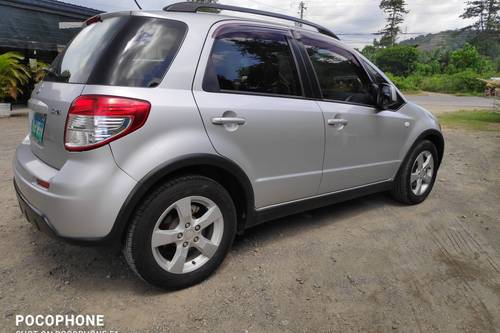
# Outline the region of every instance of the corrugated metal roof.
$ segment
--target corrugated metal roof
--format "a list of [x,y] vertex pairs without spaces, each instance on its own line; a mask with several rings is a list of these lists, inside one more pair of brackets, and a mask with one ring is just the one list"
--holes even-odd
[[0,0],[0,47],[43,50],[50,51],[57,51],[58,46],[65,45],[73,36],[78,30],[76,29],[59,29],[59,22],[74,21],[82,21],[101,12],[96,10],[62,2],[53,0]]
[[52,0],[0,0],[0,6],[4,5],[11,6],[33,10],[55,12],[59,14],[71,16],[82,17],[80,18],[89,17],[101,13],[102,11],[72,4],[60,1]]

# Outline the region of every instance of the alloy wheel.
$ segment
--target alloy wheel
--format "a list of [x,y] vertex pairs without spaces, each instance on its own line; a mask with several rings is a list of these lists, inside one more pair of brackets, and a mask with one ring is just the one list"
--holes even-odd
[[414,195],[418,196],[422,195],[427,192],[432,182],[434,173],[434,161],[432,153],[427,150],[423,150],[425,151],[420,152],[413,164],[411,171],[410,180],[410,184],[411,190]]
[[221,242],[224,230],[224,223],[221,211],[213,201],[205,197],[199,196],[190,196],[178,200],[166,209],[157,221],[152,234],[151,245],[154,257],[157,262],[162,268],[171,273],[178,274],[188,273],[200,268],[214,256]]

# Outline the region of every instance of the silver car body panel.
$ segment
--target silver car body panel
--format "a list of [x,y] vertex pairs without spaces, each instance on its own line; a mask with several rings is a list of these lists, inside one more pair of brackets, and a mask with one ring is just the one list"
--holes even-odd
[[[28,139],[17,148],[13,166],[16,184],[25,199],[33,206],[45,214],[59,236],[71,238],[97,238],[106,236],[111,230],[123,203],[136,184],[134,180],[116,166],[109,145],[93,150],[80,153],[72,153],[60,170],[54,168],[46,164],[33,154],[30,148]],[[37,185],[37,178],[46,181],[50,181],[49,190]]]
[[[218,153],[236,162],[246,173],[253,185],[256,208],[260,207],[311,196],[316,194],[321,179],[323,158],[324,136],[324,124],[322,112],[314,101],[277,97],[201,92],[195,83],[194,94],[210,139]],[[240,117],[245,119],[246,123],[235,127],[214,124],[211,119],[224,116]]]
[[74,99],[81,95],[85,85],[83,84],[70,84],[54,82],[41,82],[36,85],[33,91],[31,98],[27,104],[30,109],[29,116],[29,124],[31,124],[34,112],[46,114],[46,121],[43,144],[39,144],[32,141],[31,145],[31,149],[36,156],[46,163],[59,170],[66,162],[69,153],[65,150],[64,141],[65,125],[68,111]]
[[425,132],[425,131],[434,130],[440,133],[441,132],[441,128],[437,117],[430,112],[419,106],[411,102],[406,102],[406,104],[399,110],[397,112],[408,117],[414,121],[410,121],[410,130],[399,152],[399,159],[402,161],[410,150],[413,144],[414,144],[421,134]]
[[411,129],[404,124],[411,120],[404,113],[387,110],[381,111],[371,107],[333,102],[318,102],[325,115],[327,122],[331,119],[345,120],[347,124],[343,126],[326,125],[326,144],[323,176],[319,193],[327,193],[360,186],[393,178],[400,164],[400,152]]
[[207,136],[190,90],[179,90],[163,88],[152,89],[104,86],[93,86],[87,85],[84,90],[84,94],[94,94],[117,95],[143,99],[151,103],[151,109],[148,119],[142,128],[128,135],[110,143],[111,150],[118,166],[136,180],[140,180],[157,167],[179,158],[184,155],[199,153],[211,153],[216,154]]

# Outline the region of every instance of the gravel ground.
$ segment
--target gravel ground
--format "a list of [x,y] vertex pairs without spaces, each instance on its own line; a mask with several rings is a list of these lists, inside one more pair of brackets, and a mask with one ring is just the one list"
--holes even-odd
[[117,251],[71,246],[50,238],[36,231],[21,216],[12,186],[11,162],[15,147],[28,131],[26,117],[0,119],[0,272],[0,331],[15,332],[15,314],[103,314],[106,328],[127,332],[190,332],[194,331],[219,332],[499,332],[500,321],[500,133],[445,130],[446,154],[434,191],[422,205],[408,207],[396,204],[385,194],[375,195],[285,218],[252,229],[236,240],[233,250],[215,275],[201,284],[186,290],[166,293],[147,285],[135,277]]

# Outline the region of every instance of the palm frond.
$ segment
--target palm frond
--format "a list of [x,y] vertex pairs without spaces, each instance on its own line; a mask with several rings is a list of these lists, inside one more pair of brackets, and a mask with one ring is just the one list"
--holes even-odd
[[0,55],[0,101],[5,99],[6,97],[10,97],[16,100],[18,92],[22,92],[19,86],[29,82],[31,76],[27,68],[22,62],[25,58],[21,54],[13,52],[7,52]]

